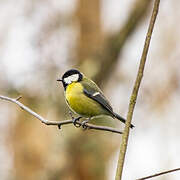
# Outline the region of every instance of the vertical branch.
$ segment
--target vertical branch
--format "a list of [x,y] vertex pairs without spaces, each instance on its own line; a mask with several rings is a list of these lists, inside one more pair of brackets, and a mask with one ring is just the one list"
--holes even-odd
[[146,37],[143,52],[140,61],[139,69],[138,72],[134,86],[130,100],[129,107],[126,124],[122,138],[122,142],[121,142],[119,158],[117,167],[116,176],[115,180],[119,180],[122,178],[122,174],[124,163],[125,156],[127,148],[129,133],[129,129],[131,122],[136,101],[138,93],[138,92],[143,75],[143,73],[145,65],[147,55],[151,38],[155,22],[158,12],[160,0],[155,0],[152,14],[148,30]]

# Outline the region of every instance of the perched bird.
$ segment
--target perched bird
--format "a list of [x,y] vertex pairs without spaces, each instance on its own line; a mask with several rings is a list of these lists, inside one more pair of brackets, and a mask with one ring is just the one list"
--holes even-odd
[[[119,120],[124,123],[125,123],[126,120],[116,113],[113,110],[110,104],[100,89],[93,81],[89,79],[85,76],[79,71],[75,69],[71,69],[67,71],[66,71],[62,77],[63,78],[57,79],[57,81],[61,81],[63,85],[65,93],[65,98],[68,105],[71,110],[75,113],[81,116],[73,120],[75,125],[76,121],[83,117],[88,118],[88,120],[89,120],[93,117],[101,115],[105,115],[110,116]],[[131,128],[135,127],[131,123]],[[88,122],[88,121],[85,121],[85,123]]]

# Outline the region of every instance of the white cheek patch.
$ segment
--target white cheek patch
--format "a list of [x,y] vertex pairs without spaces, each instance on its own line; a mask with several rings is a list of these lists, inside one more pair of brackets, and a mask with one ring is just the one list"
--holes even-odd
[[77,82],[79,78],[79,74],[74,74],[70,76],[69,76],[65,78],[64,77],[64,82],[67,84],[71,84],[73,82]]

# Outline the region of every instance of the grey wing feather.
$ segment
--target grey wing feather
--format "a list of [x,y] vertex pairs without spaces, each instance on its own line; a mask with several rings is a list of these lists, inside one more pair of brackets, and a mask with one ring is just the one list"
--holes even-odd
[[91,81],[92,85],[91,83],[92,86],[89,86],[89,82],[87,83],[83,83],[84,89],[85,96],[86,95],[90,98],[96,101],[97,102],[108,111],[108,112],[114,116],[114,113],[112,108],[108,101],[102,93],[102,92],[95,83]]
[[[121,121],[121,122],[125,123],[126,120],[122,117],[116,113],[114,113],[112,108],[110,104],[106,98],[103,94],[99,87],[92,81],[90,80],[89,79],[87,83],[87,79],[83,79],[85,80],[82,83],[82,84],[84,88],[84,90],[83,90],[85,95],[90,98],[96,101],[97,102],[104,108],[113,116],[111,117],[114,117]],[[130,127],[133,128],[134,126],[133,127],[132,123]]]
[[110,105],[106,100],[105,98],[104,100],[104,96],[102,94],[98,94],[94,96],[94,95],[85,89],[84,88],[84,93],[90,98],[94,100],[100,104],[102,106],[109,112],[113,115],[114,115],[112,107]]

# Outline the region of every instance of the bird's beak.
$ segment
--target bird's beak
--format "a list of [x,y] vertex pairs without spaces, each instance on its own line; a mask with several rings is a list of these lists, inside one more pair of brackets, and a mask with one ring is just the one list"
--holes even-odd
[[62,81],[62,79],[57,79],[57,81]]

